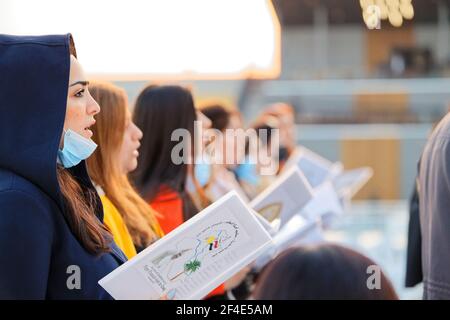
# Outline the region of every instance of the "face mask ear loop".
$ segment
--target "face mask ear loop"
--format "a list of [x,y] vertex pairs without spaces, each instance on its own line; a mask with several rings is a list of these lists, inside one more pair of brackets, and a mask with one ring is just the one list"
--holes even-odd
[[62,144],[62,148],[59,148],[59,150],[63,150],[64,149],[65,137],[65,136],[67,132],[67,130],[63,128]]
[[62,148],[58,148],[57,163],[59,165],[63,167],[62,161],[60,159],[59,152],[63,152],[62,151],[64,148],[65,137],[67,130],[66,131],[63,127],[62,143]]

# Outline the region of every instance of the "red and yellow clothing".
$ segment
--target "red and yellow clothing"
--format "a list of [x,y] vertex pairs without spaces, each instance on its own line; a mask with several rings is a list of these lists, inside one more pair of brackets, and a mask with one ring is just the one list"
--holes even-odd
[[121,215],[117,209],[113,204],[104,194],[100,196],[102,202],[104,214],[104,223],[112,233],[114,241],[117,245],[124,253],[129,260],[137,254],[132,238],[123,219]]
[[[96,185],[96,189],[100,197],[103,206],[104,216],[103,221],[110,231],[116,244],[123,252],[127,256],[128,260],[137,255],[137,251],[132,239],[131,235],[122,216],[118,210],[115,206],[105,194],[102,188]],[[164,237],[164,233],[158,223],[155,223],[152,227],[158,238]]]
[[178,193],[174,191],[168,187],[162,187],[159,192],[156,196],[150,203],[152,208],[159,213],[158,221],[164,233],[167,234],[180,225],[184,222],[183,215],[183,203],[181,198]]

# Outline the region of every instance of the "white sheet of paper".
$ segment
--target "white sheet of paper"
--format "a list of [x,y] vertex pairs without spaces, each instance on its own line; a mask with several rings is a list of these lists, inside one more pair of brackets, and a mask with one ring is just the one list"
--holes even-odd
[[300,212],[301,216],[310,221],[314,221],[319,220],[324,216],[329,214],[336,215],[343,215],[343,207],[339,197],[336,191],[331,182],[326,182],[314,191],[314,195],[312,200],[305,205]]
[[254,210],[252,209],[253,212],[258,221],[260,222],[262,226],[268,233],[272,237],[277,233],[278,229],[277,227],[273,225],[260,214]]
[[264,253],[259,256],[256,260],[253,266],[254,269],[259,270],[262,268],[281,252],[296,244],[301,243],[302,238],[308,237],[309,233],[313,232],[313,230],[318,228],[318,224],[317,221],[309,221],[299,215],[295,215],[292,219],[290,219],[287,223],[273,238],[273,245],[266,249]]
[[288,169],[296,165],[305,176],[313,189],[316,188],[326,181],[341,173],[342,171],[342,164],[339,162],[334,163],[314,152],[307,148],[302,146],[298,146],[293,153],[286,163],[285,167]]
[[253,212],[237,194],[232,191],[144,250],[131,260],[122,265],[99,281],[100,285],[115,299],[126,299],[153,300],[162,298],[179,300],[188,299],[201,299],[218,286],[254,260],[271,244],[271,238],[258,221]]
[[279,176],[275,181],[248,204],[270,222],[278,218],[280,219],[280,228],[296,214],[307,203],[312,199],[312,189],[304,176],[298,168],[294,167]]
[[290,246],[295,244],[300,239],[309,231],[317,227],[317,221],[312,221],[306,219],[300,215],[295,215],[277,234],[273,239],[274,246],[277,246],[278,251],[287,249]]
[[301,245],[299,246],[312,245],[317,245],[315,244],[326,242],[323,230],[320,226],[316,226],[318,227],[312,229],[309,231],[303,236],[296,241],[293,245],[294,246]]
[[285,168],[287,169],[293,166],[297,166],[304,174],[313,189],[317,188],[327,181],[332,181],[332,182],[340,197],[350,199],[362,188],[373,175],[373,170],[369,167],[363,167],[344,171],[343,166],[341,162],[332,162],[312,151],[302,146],[298,146],[286,163]]
[[332,181],[335,188],[339,196],[343,197],[352,198],[370,179],[373,175],[373,169],[369,167],[363,167],[345,171],[335,177]]

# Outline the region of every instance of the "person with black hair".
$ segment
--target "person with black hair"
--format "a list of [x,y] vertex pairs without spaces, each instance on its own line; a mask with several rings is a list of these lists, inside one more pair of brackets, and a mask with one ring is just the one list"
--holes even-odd
[[[353,250],[339,245],[331,244],[322,244],[314,246],[294,247],[286,250],[266,266],[259,277],[252,295],[253,299],[270,300],[398,300],[397,295],[391,283],[378,266],[372,260]],[[379,288],[368,285],[371,269],[379,269]]]

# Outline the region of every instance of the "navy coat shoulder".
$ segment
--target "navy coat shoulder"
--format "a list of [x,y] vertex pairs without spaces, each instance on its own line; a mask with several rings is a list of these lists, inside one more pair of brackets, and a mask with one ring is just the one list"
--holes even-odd
[[[0,253],[0,299],[112,299],[97,282],[127,260],[115,243],[111,242],[111,252],[95,256],[86,251],[72,232],[68,224],[62,195],[57,180],[57,153],[64,123],[70,66],[69,35],[32,37],[0,35]],[[83,161],[69,170],[85,191],[94,190]],[[96,216],[102,223],[103,213],[99,198]],[[79,282],[74,278],[79,276]]]

